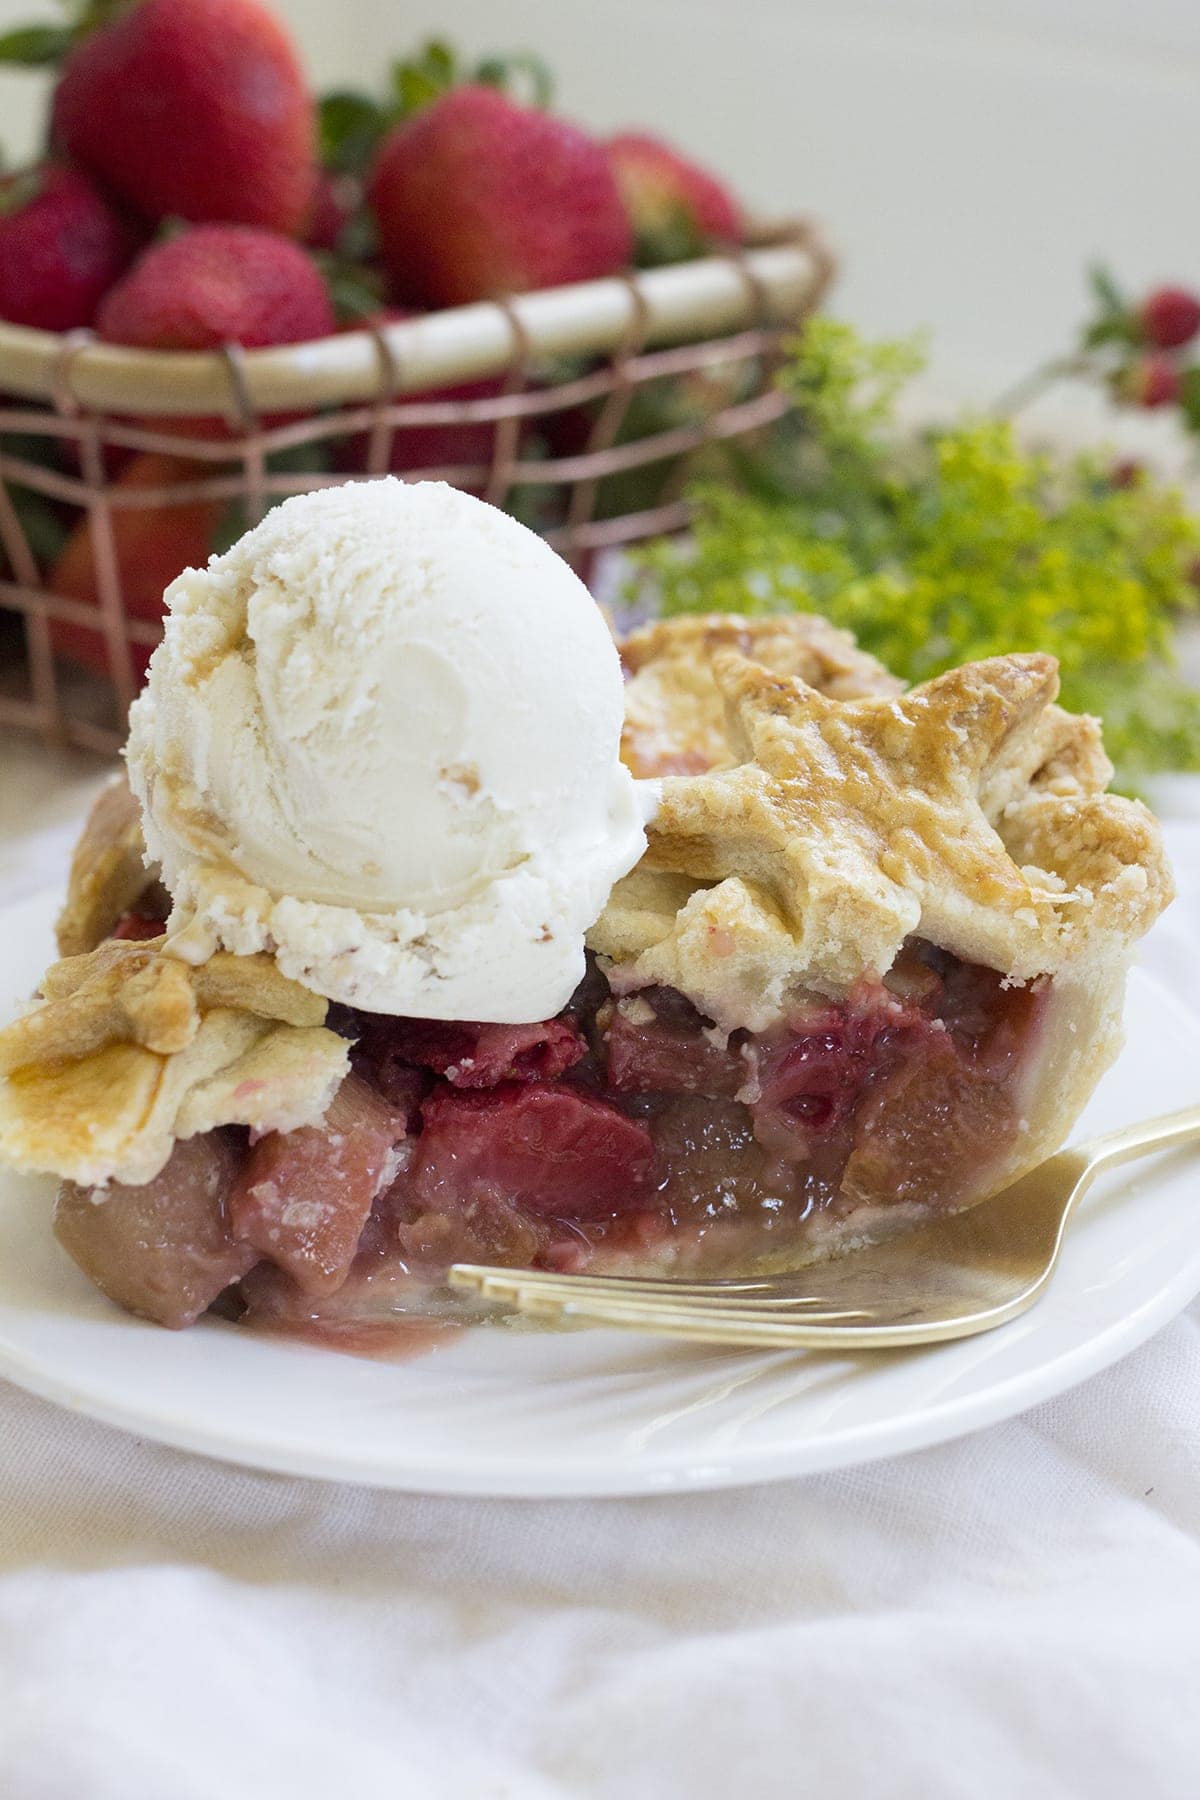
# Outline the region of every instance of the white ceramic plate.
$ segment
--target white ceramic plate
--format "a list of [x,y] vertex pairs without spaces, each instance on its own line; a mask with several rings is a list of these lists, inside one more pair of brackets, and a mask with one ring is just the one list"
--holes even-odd
[[[1077,1383],[1136,1346],[1200,1291],[1200,1233],[1196,1228],[1197,1165],[1184,1152],[1098,1186],[1074,1226],[1053,1290],[1030,1314],[993,1334],[935,1348],[873,1356],[732,1352],[619,1333],[538,1334],[476,1328],[407,1363],[370,1362],[303,1345],[259,1339],[215,1320],[176,1334],[133,1320],[103,1300],[59,1249],[50,1231],[52,1182],[0,1179],[0,1375],[67,1407],[185,1449],[272,1470],[428,1492],[515,1496],[612,1495],[724,1486],[836,1468],[940,1442],[1013,1414]],[[1094,1100],[1081,1130],[1107,1128],[1196,1099],[1200,1026],[1156,979],[1139,972],[1130,989],[1127,1048]],[[0,912],[0,1017],[32,988],[51,952],[48,899]]]

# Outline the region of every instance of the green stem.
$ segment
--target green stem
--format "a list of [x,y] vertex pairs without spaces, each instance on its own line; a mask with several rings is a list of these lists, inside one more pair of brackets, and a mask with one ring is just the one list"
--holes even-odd
[[1041,366],[1006,390],[993,402],[992,411],[1002,418],[1010,418],[1060,380],[1078,376],[1086,376],[1094,372],[1096,366],[1093,359],[1085,355],[1076,355],[1071,357],[1055,359]]

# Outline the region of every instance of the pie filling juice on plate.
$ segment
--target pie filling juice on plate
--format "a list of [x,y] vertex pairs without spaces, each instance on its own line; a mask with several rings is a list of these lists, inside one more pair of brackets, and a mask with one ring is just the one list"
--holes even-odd
[[29,1009],[0,1035],[0,1158],[62,1177],[53,1228],[70,1255],[116,1303],[167,1326],[187,1325],[211,1307],[262,1326],[345,1328],[438,1306],[450,1262],[710,1276],[796,1266],[989,1197],[1060,1144],[1116,1050],[1130,951],[1172,894],[1158,829],[1145,807],[1106,792],[1110,771],[1095,722],[1060,710],[1053,659],[1019,654],[966,666],[909,691],[818,617],[691,617],[649,625],[616,647],[584,586],[541,540],[481,502],[442,486],[382,480],[288,500],[227,553],[172,585],[165,639],[131,718],[129,777],[103,794],[77,850],[54,963]]

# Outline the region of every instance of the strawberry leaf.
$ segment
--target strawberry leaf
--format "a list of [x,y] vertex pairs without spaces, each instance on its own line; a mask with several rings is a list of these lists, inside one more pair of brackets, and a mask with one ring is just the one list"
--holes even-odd
[[372,280],[370,272],[335,261],[325,266],[326,282],[340,324],[351,324],[372,318],[381,311],[384,301],[381,282]]
[[342,229],[337,242],[337,254],[340,261],[361,265],[373,263],[378,255],[378,231],[372,214],[364,207],[352,214]]
[[391,81],[398,117],[404,119],[441,97],[462,79],[459,61],[452,47],[443,40],[428,40],[414,57],[393,63]]
[[676,203],[664,209],[651,226],[636,233],[635,260],[638,267],[652,267],[670,265],[695,259],[705,252],[706,242],[687,206]]
[[0,63],[29,68],[56,67],[65,57],[74,42],[75,32],[68,26],[34,24],[14,29],[0,36]]
[[429,78],[438,84],[443,91],[455,84],[460,79],[457,58],[453,48],[445,40],[430,40],[425,45],[417,63]]
[[415,62],[394,64],[392,75],[392,85],[399,118],[408,118],[440,97],[448,88],[441,78]]
[[530,52],[516,52],[505,55],[493,55],[480,60],[473,73],[473,80],[481,84],[496,87],[511,94],[521,81],[528,87],[527,103],[544,110],[552,105],[554,94],[554,82],[548,66],[541,58]]
[[42,570],[51,567],[65,544],[67,532],[59,514],[50,502],[42,496],[26,490],[17,490],[10,495],[31,551]]
[[378,142],[389,122],[388,115],[379,103],[367,95],[351,90],[335,90],[321,97],[318,103],[318,132],[321,162],[324,167],[334,174],[361,173],[369,163]]
[[1142,334],[1137,317],[1109,271],[1101,265],[1095,265],[1088,272],[1089,283],[1098,305],[1098,313],[1081,334],[1080,343],[1083,349],[1093,349],[1112,344],[1127,346],[1140,342]]

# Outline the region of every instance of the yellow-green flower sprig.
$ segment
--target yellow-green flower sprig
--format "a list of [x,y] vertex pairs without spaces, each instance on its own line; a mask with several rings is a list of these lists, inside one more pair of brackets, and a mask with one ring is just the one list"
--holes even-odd
[[1177,495],[1143,479],[1123,486],[1095,456],[1060,461],[1023,451],[1003,422],[977,418],[908,438],[893,427],[896,392],[920,361],[913,345],[868,345],[843,323],[818,319],[797,347],[783,377],[797,408],[761,455],[738,457],[726,482],[710,478],[694,491],[695,525],[691,540],[663,540],[641,552],[638,585],[667,613],[695,610],[746,612],[817,611],[853,632],[864,647],[909,681],[919,681],[957,663],[1013,650],[1049,650],[1061,664],[1064,705],[1104,716],[1108,746],[1126,784],[1157,768],[1200,768],[1200,695],[1180,680],[1173,665],[1176,622],[1198,597],[1190,576],[1200,556],[1200,527]]

